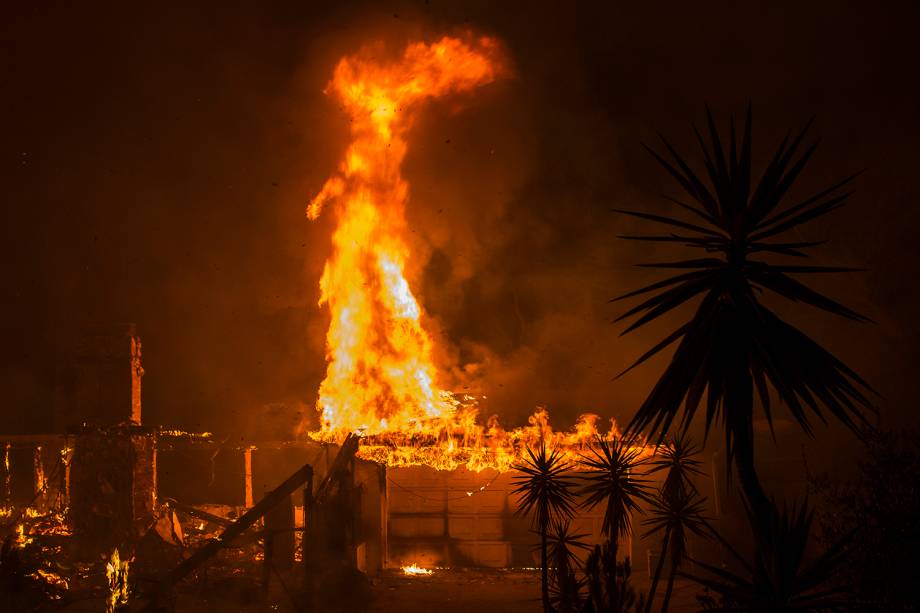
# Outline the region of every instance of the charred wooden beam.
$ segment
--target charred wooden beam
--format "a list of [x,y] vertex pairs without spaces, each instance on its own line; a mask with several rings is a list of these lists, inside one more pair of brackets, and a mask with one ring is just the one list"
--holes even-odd
[[316,504],[322,503],[328,494],[333,484],[343,476],[348,474],[349,467],[358,449],[360,438],[354,434],[349,434],[343,443],[339,453],[333,462],[324,478],[317,488],[313,498],[313,503]]

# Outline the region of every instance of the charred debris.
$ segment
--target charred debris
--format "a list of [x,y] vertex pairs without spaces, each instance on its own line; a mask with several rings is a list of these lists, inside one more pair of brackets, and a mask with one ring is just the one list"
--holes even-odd
[[56,374],[54,432],[38,435],[0,435],[0,610],[174,611],[189,592],[200,602],[203,593],[241,604],[286,600],[293,610],[332,610],[322,586],[347,585],[349,598],[339,599],[334,607],[350,609],[349,599],[366,600],[367,573],[375,574],[384,564],[382,486],[385,479],[382,466],[355,458],[359,441],[352,435],[340,445],[287,441],[236,445],[218,441],[206,433],[195,434],[141,425],[141,343],[132,324],[86,331]]

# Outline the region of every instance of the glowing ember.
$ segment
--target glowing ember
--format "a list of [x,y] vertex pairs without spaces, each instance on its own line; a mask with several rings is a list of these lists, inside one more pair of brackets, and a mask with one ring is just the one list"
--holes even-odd
[[202,439],[208,439],[212,437],[212,433],[207,431],[198,433],[189,432],[178,429],[169,429],[161,428],[157,431],[160,436],[181,438]]
[[410,564],[412,565],[403,566],[402,570],[405,575],[415,576],[426,575],[432,575],[434,571],[427,569],[423,568],[415,564]]
[[[333,253],[326,263],[320,282],[320,304],[329,306],[331,318],[326,340],[327,373],[318,393],[321,430],[312,436],[326,441],[341,440],[351,431],[365,434],[358,456],[394,466],[426,465],[441,469],[466,468],[507,470],[520,456],[524,448],[542,441],[571,450],[573,458],[598,435],[596,415],[582,415],[572,433],[553,432],[545,410],[537,410],[526,427],[506,432],[494,418],[481,425],[475,398],[454,395],[439,388],[437,370],[432,360],[432,340],[422,323],[422,310],[404,273],[411,254],[405,240],[406,226],[404,211],[410,189],[400,170],[407,151],[407,133],[421,104],[433,98],[463,93],[494,81],[504,71],[494,39],[469,36],[464,39],[446,37],[434,43],[411,43],[397,60],[383,63],[378,55],[360,53],[340,60],[326,92],[337,96],[351,120],[351,140],[336,175],[330,177],[306,210],[309,219],[317,219],[326,205],[333,202],[337,225],[332,238]],[[615,426],[602,437],[618,436]]]
[[33,458],[35,481],[35,489],[39,494],[44,492],[48,485],[44,471],[44,464],[42,460],[42,449],[39,445],[34,451]]
[[[70,587],[70,581],[66,578],[57,573],[40,568],[30,575],[39,579],[49,585],[64,591],[67,591]],[[59,595],[52,595],[52,598],[56,599],[60,599]]]
[[4,468],[4,498],[8,500],[10,499],[12,493],[11,484],[11,476],[12,474],[10,462],[10,456],[11,444],[7,443],[4,448],[3,458]]

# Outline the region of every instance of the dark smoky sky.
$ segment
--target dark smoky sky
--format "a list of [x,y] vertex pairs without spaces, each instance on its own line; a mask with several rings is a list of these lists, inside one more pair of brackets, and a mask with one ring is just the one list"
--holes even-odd
[[404,170],[412,185],[408,211],[413,252],[412,280],[430,320],[449,385],[487,395],[484,408],[518,424],[539,404],[551,407],[555,425],[566,426],[583,410],[626,421],[662,366],[660,360],[616,382],[612,378],[668,328],[664,325],[621,338],[611,319],[624,308],[606,301],[650,278],[631,265],[670,255],[614,238],[639,226],[609,211],[613,206],[668,212],[658,194],[676,191],[640,146],[663,131],[685,150],[693,148],[691,122],[702,122],[707,102],[722,120],[754,104],[755,148],[762,160],[787,131],[812,117],[822,144],[797,193],[803,194],[865,167],[850,206],[799,231],[803,239],[831,239],[818,253],[827,264],[865,266],[869,272],[821,281],[819,286],[875,319],[864,327],[798,309],[780,309],[872,380],[888,424],[910,420],[917,391],[918,169],[920,165],[916,36],[918,10],[913,2],[589,2],[398,1],[394,2],[5,3],[0,18],[0,168],[3,198],[0,371],[6,430],[41,429],[47,422],[53,367],[68,335],[89,323],[136,321],[144,343],[144,422],[234,433],[288,432],[302,410],[311,413],[324,368],[323,345],[328,314],[315,304],[334,217],[308,223],[303,207],[333,170],[347,142],[347,119],[322,91],[337,58],[369,42],[384,40],[396,50],[407,41],[469,28],[501,39],[512,69],[511,76],[470,96],[432,102],[417,117]]

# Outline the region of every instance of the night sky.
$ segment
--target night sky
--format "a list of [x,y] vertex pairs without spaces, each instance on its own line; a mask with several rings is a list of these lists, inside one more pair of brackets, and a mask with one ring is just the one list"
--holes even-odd
[[[0,382],[6,431],[40,431],[47,428],[53,368],[70,334],[88,324],[135,321],[144,344],[144,422],[252,436],[286,434],[313,407],[324,370],[323,345],[328,314],[315,303],[334,216],[309,223],[303,209],[338,162],[348,137],[347,118],[322,91],[338,58],[370,42],[385,41],[396,52],[408,41],[467,29],[499,37],[512,66],[511,76],[474,94],[428,104],[413,130],[404,171],[411,184],[408,214],[414,260],[409,272],[437,340],[446,385],[487,395],[484,408],[516,426],[538,405],[548,405],[557,426],[566,427],[584,410],[626,421],[663,366],[659,360],[617,382],[613,378],[677,319],[621,339],[611,319],[626,307],[606,301],[650,278],[631,264],[668,257],[614,237],[640,227],[610,209],[671,210],[658,194],[677,191],[642,148],[660,131],[692,153],[691,122],[702,123],[707,102],[721,121],[753,104],[755,150],[762,162],[787,131],[815,116],[814,133],[823,142],[796,195],[803,195],[865,167],[849,206],[802,229],[796,239],[832,241],[815,251],[824,264],[867,267],[868,272],[821,280],[818,286],[875,320],[867,326],[776,303],[781,312],[847,360],[877,388],[884,424],[909,422],[917,396],[918,297],[920,128],[916,30],[919,10],[914,2],[591,3],[428,1],[397,2],[5,3],[0,11],[0,180],[3,212],[0,298]],[[822,437],[830,447],[853,444],[845,437]]]

